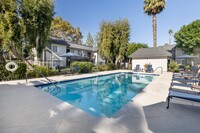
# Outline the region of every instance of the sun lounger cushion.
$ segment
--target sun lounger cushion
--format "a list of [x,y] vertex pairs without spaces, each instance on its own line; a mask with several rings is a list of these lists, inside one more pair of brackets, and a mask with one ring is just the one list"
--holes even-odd
[[174,97],[175,98],[177,98],[187,100],[196,102],[200,102],[200,93],[195,91],[191,91],[178,89],[171,89],[169,92],[167,99],[168,100],[167,104],[167,108],[168,110],[169,106],[170,99]]
[[200,96],[198,92],[194,92],[190,91],[184,92],[174,90],[170,90],[169,95],[169,97],[174,97],[183,99],[188,100],[199,102],[200,102]]

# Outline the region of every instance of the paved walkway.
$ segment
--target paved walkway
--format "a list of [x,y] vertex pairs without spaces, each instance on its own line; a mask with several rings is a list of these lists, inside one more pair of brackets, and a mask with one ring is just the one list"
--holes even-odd
[[[0,133],[196,133],[200,131],[199,121],[200,119],[200,109],[199,104],[195,104],[187,101],[172,100],[170,104],[170,108],[166,110],[166,99],[171,78],[172,73],[165,73],[158,77],[140,93],[124,106],[112,117],[98,117],[92,116],[75,107],[56,98],[32,86],[34,84],[40,84],[46,82],[43,78],[30,80],[27,87],[25,80],[5,82],[0,84]],[[95,75],[108,73],[106,72],[100,73],[70,76],[61,76],[52,77],[50,78],[57,81],[90,76]]]

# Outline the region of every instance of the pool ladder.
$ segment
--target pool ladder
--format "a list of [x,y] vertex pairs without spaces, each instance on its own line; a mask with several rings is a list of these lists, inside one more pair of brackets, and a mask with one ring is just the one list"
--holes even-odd
[[[55,84],[56,83],[58,82],[53,83],[49,78],[48,78],[35,68],[32,66],[29,62],[29,66],[30,64],[31,66],[36,73],[37,73],[46,79],[49,83],[53,85],[54,87],[50,92],[50,94],[54,95],[54,96],[58,94],[61,90],[62,89]],[[56,89],[57,93],[53,94],[52,94]],[[27,74],[26,76],[26,83],[27,81]]]
[[160,68],[161,70],[161,74],[163,74],[163,67],[160,66],[156,68],[152,74],[152,75],[156,73],[154,72]]

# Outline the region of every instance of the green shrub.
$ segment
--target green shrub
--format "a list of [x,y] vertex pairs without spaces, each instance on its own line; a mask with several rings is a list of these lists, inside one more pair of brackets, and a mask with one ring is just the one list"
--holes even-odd
[[128,70],[132,70],[132,65],[130,64],[128,64]]
[[[34,66],[34,68],[45,76],[49,76],[49,71],[48,67],[42,66]],[[36,72],[35,77],[43,77],[37,72]]]
[[189,71],[191,67],[188,65],[186,65],[185,68],[186,71]]
[[1,62],[0,67],[0,81],[15,80],[20,79],[24,79],[26,75],[27,67],[28,66],[24,63],[17,63],[18,65],[18,69],[14,72],[7,71],[5,67],[5,64],[2,64]]
[[92,69],[93,72],[103,71],[116,70],[117,68],[117,66],[116,65],[112,63],[109,63],[105,65],[94,66]]
[[36,76],[36,72],[33,70],[28,70],[27,73],[27,78],[34,78]]
[[73,62],[71,65],[72,70],[76,64],[77,65],[79,69],[78,72],[79,73],[87,73],[92,72],[92,70],[93,64],[90,62]]
[[178,64],[175,62],[171,62],[169,65],[169,71],[174,72],[179,72],[179,64]]
[[58,70],[54,69],[51,69],[50,71],[50,68],[48,73],[50,77],[51,76],[58,75]]
[[[35,65],[33,66],[35,70],[29,70],[27,73],[27,77],[30,78],[36,78],[43,77],[40,75],[43,74],[45,76],[49,76],[49,69],[47,67],[43,66],[37,66]],[[39,74],[40,72],[41,74]],[[37,71],[39,72],[36,72]]]
[[150,64],[145,64],[144,66],[145,72],[148,68],[148,65]]
[[112,63],[108,63],[107,65],[106,63],[106,69],[107,71],[112,70],[116,70],[117,68],[117,66],[116,65]]

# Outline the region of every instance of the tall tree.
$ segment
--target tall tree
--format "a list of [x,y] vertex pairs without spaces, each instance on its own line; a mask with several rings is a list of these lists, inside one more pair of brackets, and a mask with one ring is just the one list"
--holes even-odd
[[148,48],[148,45],[143,43],[129,43],[128,48],[126,52],[126,57],[127,57],[131,54],[135,52],[137,50],[141,48]]
[[[38,56],[40,56],[43,48],[47,41],[47,38],[49,34],[51,21],[53,17],[54,13],[54,4],[52,0],[22,0],[18,1],[14,0],[5,0],[1,2],[0,3],[0,7],[1,14],[0,27],[5,27],[0,29],[2,30],[3,28],[3,33],[0,38],[1,42],[1,47],[5,49],[11,50],[14,55],[20,59],[26,61],[22,54],[22,48],[28,46],[30,49],[35,48],[38,53]],[[6,37],[4,36],[9,35]]]
[[127,19],[123,19],[125,20],[117,20],[113,22],[102,22],[101,26],[100,24],[99,40],[99,44],[98,44],[100,55],[109,62],[115,63],[120,60],[123,60],[125,57],[127,46],[128,48],[128,43],[130,35],[130,27],[129,23]]
[[67,40],[67,41],[79,44],[81,43],[81,40],[83,37],[79,27],[75,28],[67,21],[64,20],[60,17],[55,17],[52,22],[51,25],[51,30],[50,35],[52,36],[61,38]]
[[156,15],[163,11],[163,10],[165,7],[166,0],[144,0],[144,10],[145,14],[146,14],[153,17],[153,43],[154,47],[157,47],[157,24]]
[[169,45],[171,45],[171,35],[173,34],[173,30],[171,28],[168,32],[169,36]]
[[94,40],[91,34],[90,35],[90,31],[87,36],[86,43],[87,45],[93,47],[94,45]]
[[23,23],[24,23],[26,32],[25,35],[26,40],[27,40],[30,46],[31,44],[34,49],[35,47],[38,53],[38,56],[40,56],[44,48],[48,38],[50,30],[51,22],[53,18],[54,12],[54,4],[52,0],[22,0],[20,8],[20,11]]
[[181,48],[181,49],[187,53],[193,54],[193,53],[197,52],[197,49],[200,49],[200,20],[195,20],[197,21],[194,21],[187,25],[185,25],[174,35],[175,41],[177,45],[177,47]]

